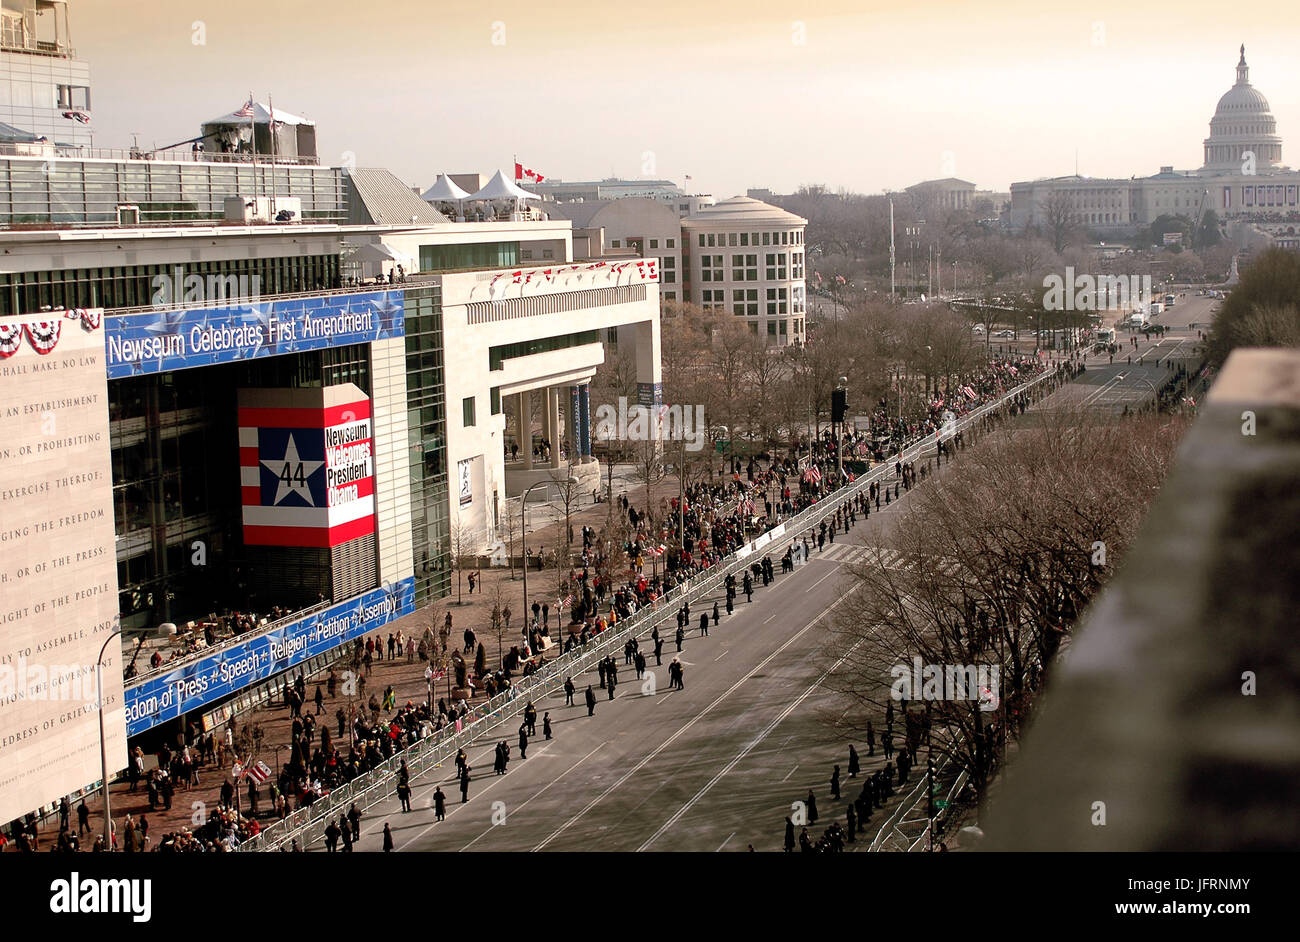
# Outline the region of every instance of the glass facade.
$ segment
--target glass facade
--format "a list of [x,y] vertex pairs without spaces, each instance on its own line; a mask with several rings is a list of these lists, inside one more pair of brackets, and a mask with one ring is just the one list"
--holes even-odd
[[118,205],[138,205],[141,223],[195,222],[224,222],[226,198],[276,195],[302,199],[302,221],[345,222],[346,202],[340,169],[315,166],[273,166],[211,162],[173,162],[138,160],[91,160],[0,157],[0,228],[16,224],[116,225]]
[[407,289],[405,311],[408,435],[410,450],[411,528],[417,608],[448,594],[450,589],[449,487],[448,483],[443,328],[440,284]]
[[203,277],[206,286],[209,278],[236,278],[240,295],[269,295],[336,288],[341,286],[338,255],[297,256],[193,262],[170,265],[136,265],[12,273],[0,273],[0,314],[18,314],[38,312],[45,309],[96,307],[110,309],[145,306],[155,303],[155,277],[162,275],[171,280],[179,267],[183,279],[193,275]]
[[420,270],[424,272],[468,269],[509,267],[519,264],[519,241],[488,243],[451,245],[424,245],[419,248]]
[[262,548],[243,547],[236,397],[240,387],[310,387],[351,382],[370,393],[369,346],[353,345],[293,355],[122,379],[108,383],[120,600],[123,629],[127,632],[153,627],[167,621],[180,623],[230,609],[264,611],[275,605],[296,606],[315,602],[322,573],[312,573],[269,592],[259,588]]
[[526,356],[600,342],[600,330],[588,330],[568,334],[490,347],[489,353],[490,370],[494,371],[503,369],[505,360],[513,358]]

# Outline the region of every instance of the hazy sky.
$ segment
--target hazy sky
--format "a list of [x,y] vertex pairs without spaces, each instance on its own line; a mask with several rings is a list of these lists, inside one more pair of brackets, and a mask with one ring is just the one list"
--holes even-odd
[[446,3],[414,0],[71,0],[72,43],[91,67],[96,145],[123,148],[138,131],[142,145],[165,145],[197,135],[200,122],[238,108],[249,94],[316,121],[322,160],[388,167],[411,185],[430,185],[438,171],[465,172],[507,168],[512,156],[552,177],[573,180],[618,176],[693,177],[690,189],[726,197],[757,185],[785,193],[806,182],[873,192],[950,174],[1002,191],[1013,181],[1074,172],[1092,176],[1128,176],[1201,166],[1203,142],[1217,99],[1234,83],[1239,44],[1246,43],[1252,83],[1267,96],[1283,137],[1283,161],[1300,166],[1300,15],[1294,3],[1094,2],[1059,7],[1051,2],[760,2],[663,0],[639,5],[575,0]]

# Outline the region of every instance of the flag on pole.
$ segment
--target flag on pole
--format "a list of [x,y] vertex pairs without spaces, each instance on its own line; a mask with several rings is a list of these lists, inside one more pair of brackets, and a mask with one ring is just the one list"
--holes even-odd
[[253,765],[245,770],[245,775],[252,780],[258,785],[262,785],[272,777],[272,771],[268,765],[263,761],[260,760]]
[[253,118],[255,113],[254,102],[251,93],[248,101],[238,110],[234,113],[236,117],[247,118]]
[[523,165],[516,160],[515,163],[515,179],[517,183],[526,180],[535,183],[542,183],[546,178],[544,175]]

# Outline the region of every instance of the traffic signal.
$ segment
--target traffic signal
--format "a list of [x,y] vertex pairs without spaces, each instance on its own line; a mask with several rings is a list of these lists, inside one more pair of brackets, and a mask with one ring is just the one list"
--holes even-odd
[[843,389],[834,389],[832,395],[832,400],[831,419],[833,423],[841,423],[845,421],[848,406],[847,403],[847,390]]

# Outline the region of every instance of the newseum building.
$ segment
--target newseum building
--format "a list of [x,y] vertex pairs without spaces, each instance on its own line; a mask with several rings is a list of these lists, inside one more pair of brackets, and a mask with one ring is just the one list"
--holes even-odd
[[[198,225],[166,229],[65,227],[0,231],[0,413],[5,433],[0,451],[0,498],[7,509],[0,537],[0,727],[0,822],[19,816],[99,781],[99,742],[93,695],[75,711],[57,688],[89,673],[117,623],[123,638],[105,646],[104,702],[111,770],[125,768],[127,739],[150,750],[190,726],[209,730],[268,698],[286,678],[319,670],[351,639],[372,632],[448,591],[447,471],[440,285],[436,277],[343,286],[349,239],[374,237],[381,228],[308,223],[288,226]],[[33,668],[48,673],[49,682],[29,683]]]

